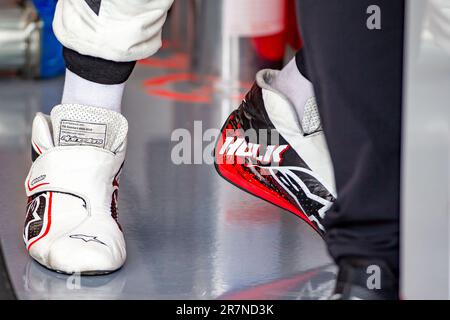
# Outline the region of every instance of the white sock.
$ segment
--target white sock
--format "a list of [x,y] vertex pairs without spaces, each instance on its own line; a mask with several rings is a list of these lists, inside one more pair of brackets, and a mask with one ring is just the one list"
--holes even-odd
[[85,79],[67,69],[66,69],[64,89],[62,99],[62,104],[77,104],[103,108],[121,113],[121,104],[125,83],[110,85],[99,84]]
[[314,96],[314,93],[312,83],[303,76],[299,71],[296,64],[295,58],[293,58],[280,72],[271,84],[274,88],[284,94],[291,102],[294,106],[297,112],[299,119],[302,120],[303,118],[304,111],[307,100]]

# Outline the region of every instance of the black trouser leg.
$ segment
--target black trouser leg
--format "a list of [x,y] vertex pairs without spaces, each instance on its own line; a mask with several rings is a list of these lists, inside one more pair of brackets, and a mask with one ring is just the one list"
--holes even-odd
[[[83,78],[96,83],[105,84],[120,84],[124,82],[128,79],[132,72],[137,61],[125,62],[118,62],[106,60],[101,58],[84,55],[74,50],[64,47],[63,52],[65,63],[67,68],[74,73]],[[98,15],[101,8],[101,0],[85,0],[85,1],[95,14]]]
[[69,70],[81,77],[90,81],[102,84],[119,84],[124,82],[128,79],[132,72],[137,61],[125,62],[117,62],[91,56],[83,55],[73,50],[63,47],[63,53],[66,66]]
[[[399,209],[401,116],[404,2],[399,0],[299,0],[299,17],[304,44],[303,52],[308,77],[313,83],[327,141],[334,166],[337,190],[337,201],[327,214],[324,223],[327,230],[326,241],[331,254],[337,262],[344,257],[359,257],[384,260],[397,274],[399,262]],[[370,16],[366,12],[368,5],[378,5],[381,10],[381,30],[369,30],[366,26],[366,19]]]

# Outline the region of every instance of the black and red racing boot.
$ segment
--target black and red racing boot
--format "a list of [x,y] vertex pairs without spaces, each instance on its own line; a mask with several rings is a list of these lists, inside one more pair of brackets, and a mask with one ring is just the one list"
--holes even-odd
[[293,106],[282,94],[271,87],[271,82],[279,71],[273,70],[261,70],[257,74],[255,83],[239,107],[228,118],[223,127],[215,148],[215,163],[218,173],[229,182],[254,195],[295,214],[308,223],[323,236],[325,230],[322,223],[325,214],[336,198],[332,166],[328,150],[321,127],[319,115],[314,97],[310,97],[306,103],[303,119],[300,121]]

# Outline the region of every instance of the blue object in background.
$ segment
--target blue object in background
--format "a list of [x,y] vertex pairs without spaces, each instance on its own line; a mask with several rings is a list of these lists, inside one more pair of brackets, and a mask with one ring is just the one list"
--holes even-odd
[[40,78],[48,78],[63,74],[65,70],[65,65],[62,52],[62,46],[53,33],[52,24],[56,6],[57,0],[32,0],[39,14],[40,19],[43,23],[41,41]]

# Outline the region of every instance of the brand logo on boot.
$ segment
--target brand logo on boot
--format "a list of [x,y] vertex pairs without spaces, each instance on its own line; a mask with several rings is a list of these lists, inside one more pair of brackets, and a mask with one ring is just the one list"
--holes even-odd
[[312,171],[306,168],[294,167],[282,167],[260,167],[260,168],[270,172],[275,181],[285,190],[288,195],[292,197],[298,206],[307,217],[322,231],[326,231],[325,230],[322,224],[322,220],[328,210],[332,205],[335,200],[333,196],[320,181],[319,177]]
[[45,179],[46,177],[46,175],[41,175],[31,181],[30,184],[32,186],[41,181]]
[[33,239],[38,237],[41,233],[43,228],[44,218],[45,213],[47,205],[47,194],[45,193],[36,197],[28,204],[26,217],[24,229],[24,237],[25,243]]
[[286,151],[289,146],[287,145],[268,145],[265,147],[265,151],[261,153],[262,148],[263,150],[263,145],[259,144],[249,143],[245,140],[245,138],[227,137],[219,152],[220,155],[233,156],[250,159],[254,161],[258,162],[262,164],[271,164],[269,163],[279,164],[281,161],[283,152]]
[[103,139],[85,138],[79,137],[75,135],[65,135],[60,137],[60,140],[65,142],[68,143],[84,144],[95,145],[103,145]]
[[98,239],[97,240],[97,236],[93,236],[81,234],[76,234],[68,236],[73,239],[79,239],[84,241],[85,242],[94,242],[107,246],[106,244]]

